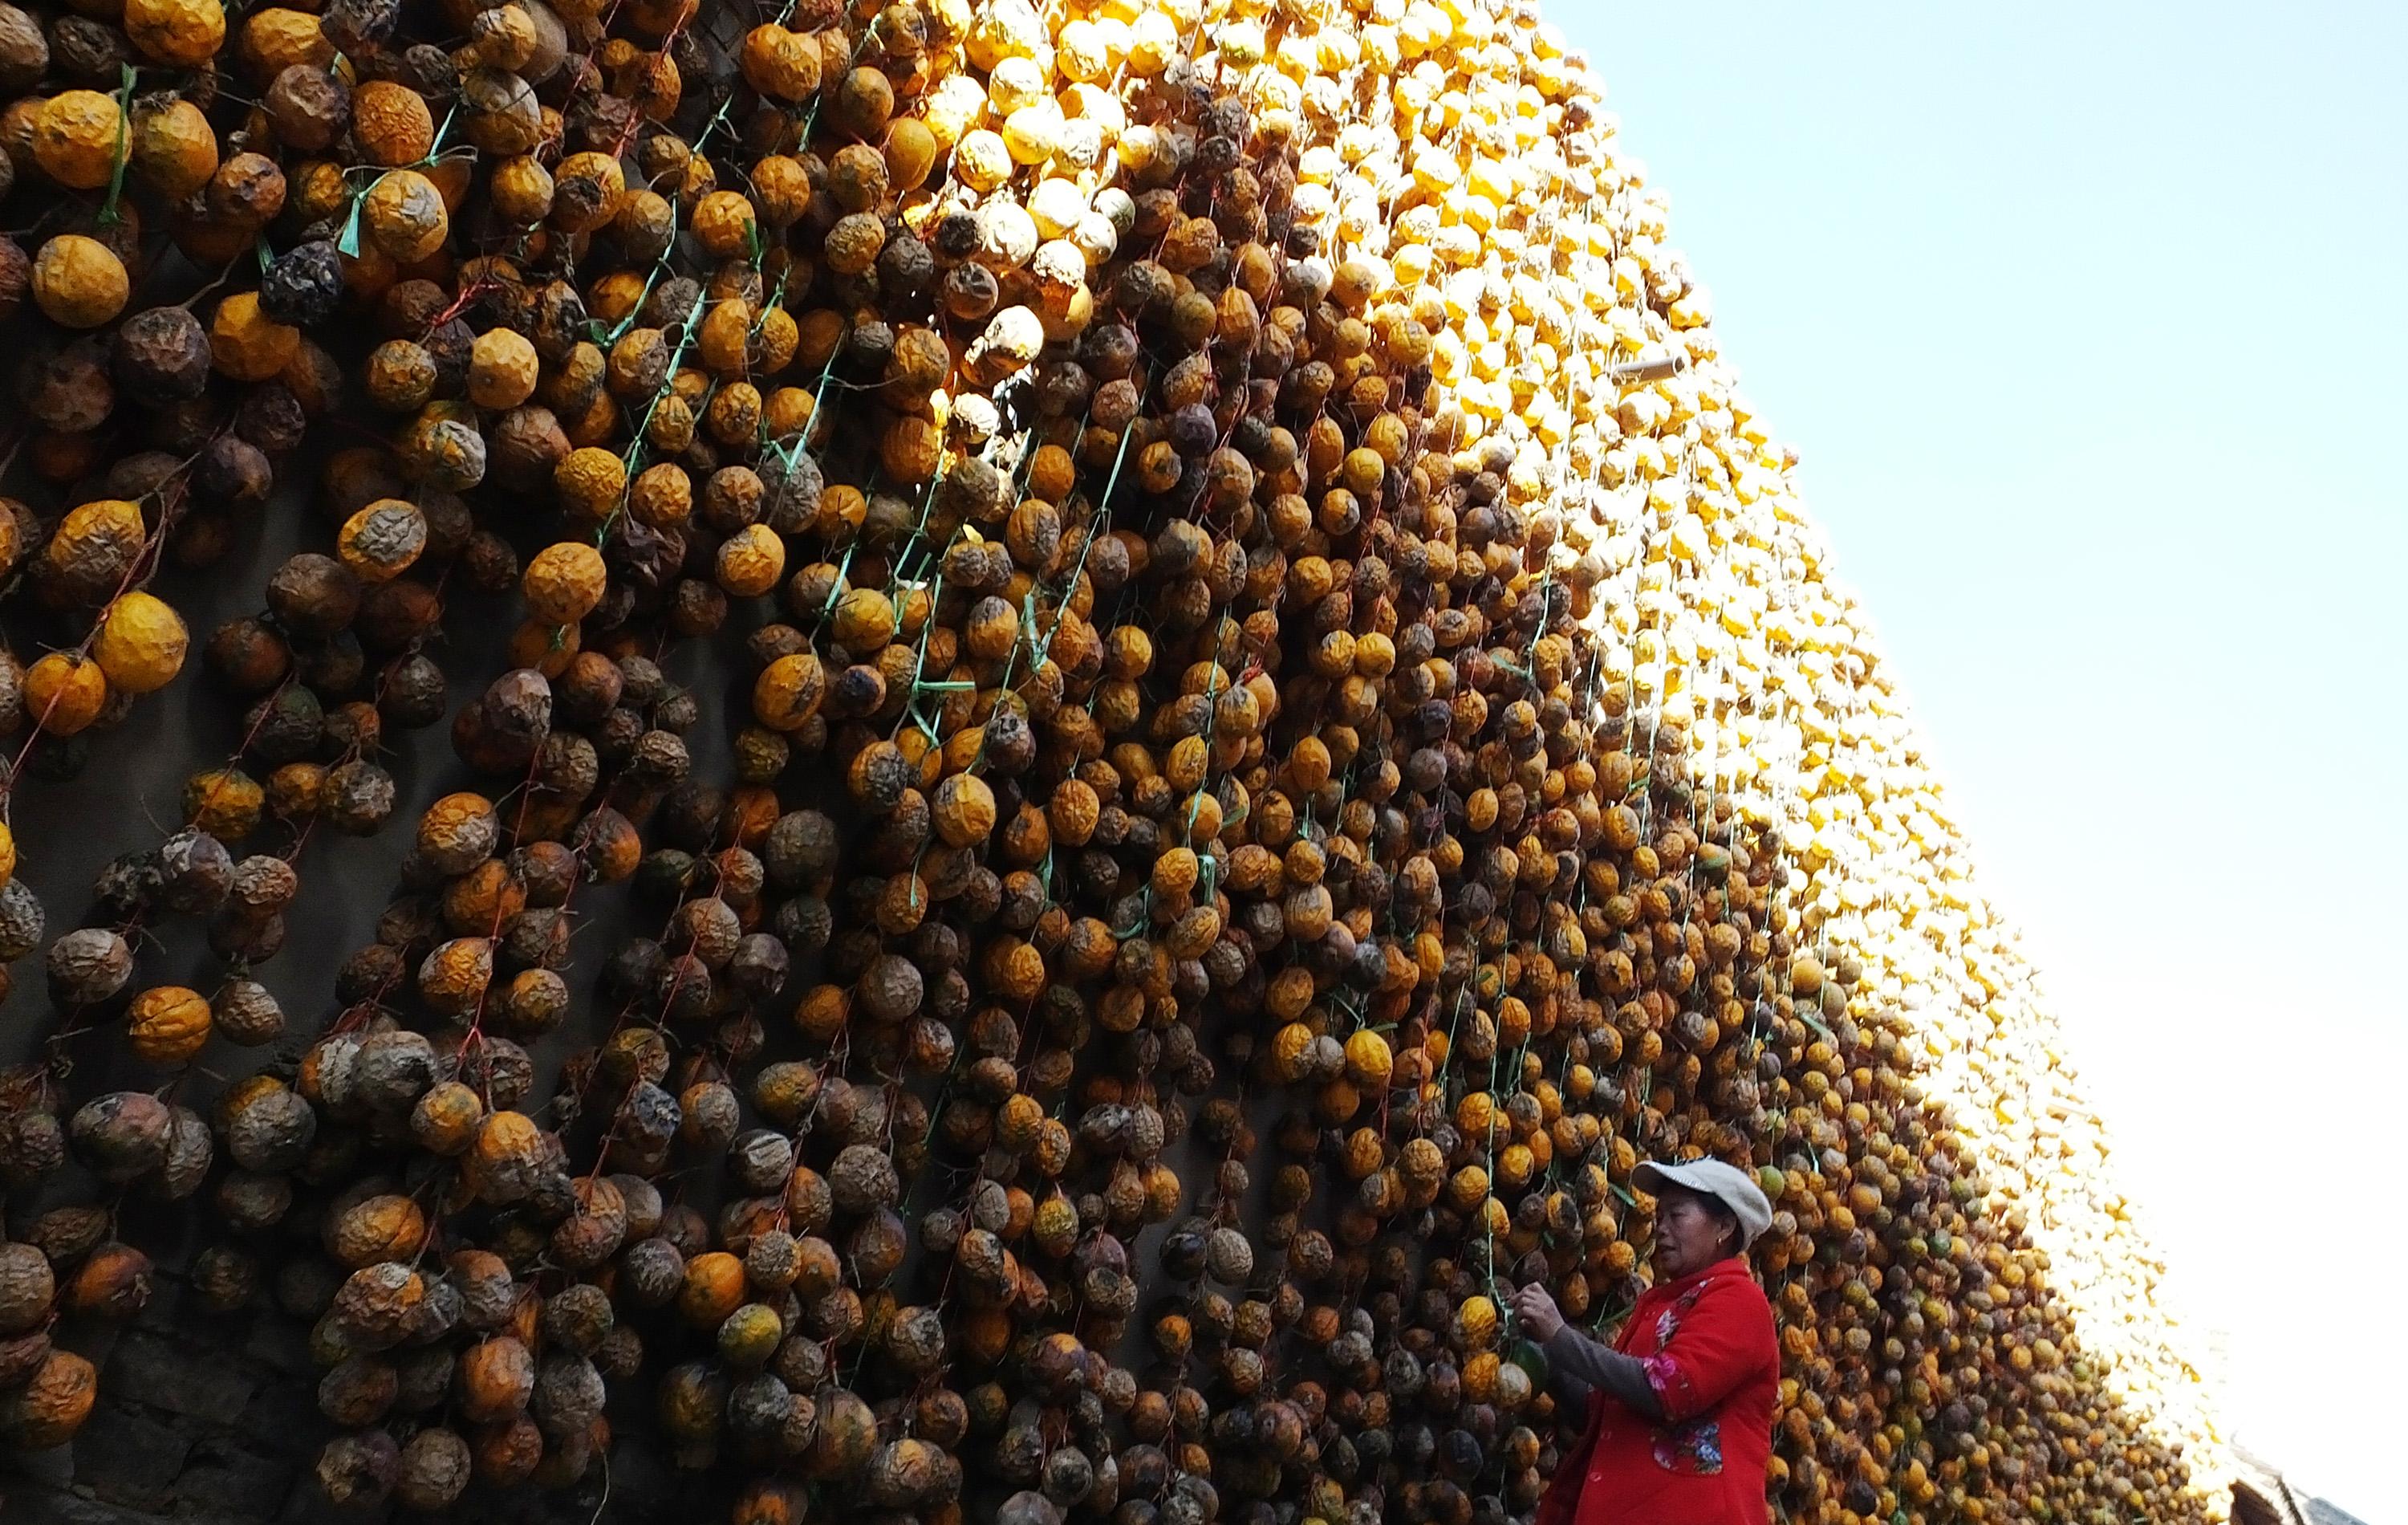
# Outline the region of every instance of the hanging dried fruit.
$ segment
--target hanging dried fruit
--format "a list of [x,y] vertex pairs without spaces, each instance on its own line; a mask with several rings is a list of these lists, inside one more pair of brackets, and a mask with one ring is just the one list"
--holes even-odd
[[[1780,1211],[1757,1255],[1784,1320],[1786,1388],[1771,1490],[1796,1518],[2196,1516],[2171,1433],[2214,1458],[2115,1214],[2046,1173],[2031,1119],[1924,1094],[2005,1095],[2044,1031],[2004,930],[1973,893],[1886,674],[1825,574],[1779,450],[1731,388],[1704,301],[1583,65],[1526,7],[1416,6],[1355,13],[912,4],[728,18],[686,5],[466,7],[424,19],[376,0],[247,13],[232,50],[213,0],[130,0],[120,21],[52,30],[0,6],[0,72],[17,83],[15,168],[87,200],[33,256],[0,243],[0,298],[94,334],[41,354],[26,391],[40,476],[111,496],[0,520],[0,560],[74,628],[28,665],[0,664],[0,717],[36,727],[49,768],[180,670],[187,636],[150,571],[220,556],[340,388],[339,348],[391,434],[335,452],[314,490],[326,522],[205,653],[242,712],[240,751],[191,780],[182,831],[103,875],[104,920],[52,942],[45,973],[60,1006],[122,1014],[138,1057],[188,1066],[211,1035],[266,1044],[288,1024],[248,965],[275,954],[300,885],[291,862],[236,845],[275,819],[372,831],[398,807],[382,731],[444,721],[474,784],[421,813],[398,894],[335,980],[340,1015],[286,1069],[235,1082],[202,1116],[136,1091],[15,1114],[0,1166],[187,1195],[226,1152],[208,1207],[239,1240],[306,1212],[279,1298],[314,1320],[330,1498],[443,1511],[474,1488],[570,1487],[616,1442],[731,1474],[738,1520],[795,1520],[838,1498],[866,1518],[1495,1520],[1526,1515],[1569,1437],[1498,1319],[1499,1283],[1541,1277],[1588,1323],[1629,1305],[1652,1206],[1627,1185],[1641,1156],[1704,1151],[1755,1167]],[[88,1210],[62,1209],[31,1262],[0,1255],[0,1331],[54,1302],[120,1315],[141,1302],[149,1267]],[[92,1371],[0,1337],[11,1436],[63,1439],[91,1406]],[[135,981],[139,920],[201,914],[234,976],[213,994]],[[205,311],[129,305],[144,214],[232,289]],[[510,597],[504,671],[444,673],[448,603]],[[668,681],[743,641],[732,771],[694,733],[720,683]],[[662,920],[576,968],[586,898],[624,893]],[[193,1286],[229,1307],[260,1284],[250,1243],[206,1251]],[[40,906],[0,871],[0,953],[42,945]],[[115,25],[145,94],[79,63]],[[523,1043],[558,1032],[574,1052],[552,1094]]]

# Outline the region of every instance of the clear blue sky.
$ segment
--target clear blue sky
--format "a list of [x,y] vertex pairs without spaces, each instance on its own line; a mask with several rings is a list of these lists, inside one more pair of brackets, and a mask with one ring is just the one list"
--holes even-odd
[[1696,4],[1673,7],[1572,3],[1549,9],[1604,78],[1627,145],[1672,194],[1672,237],[1714,295],[1725,349],[1777,435],[1801,447],[1805,490],[1907,683],[1993,895],[2023,925],[2119,1146],[2120,1170],[2200,1314],[2230,1331],[2233,1426],[2243,1443],[2374,1525],[2408,1519],[2397,1477],[2408,1374],[2403,1083],[2408,1057],[2402,953],[2408,597],[2408,11],[2397,6]]

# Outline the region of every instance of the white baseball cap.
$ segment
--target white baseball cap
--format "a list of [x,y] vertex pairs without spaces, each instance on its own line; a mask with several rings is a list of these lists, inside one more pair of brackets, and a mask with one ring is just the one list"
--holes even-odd
[[1731,1211],[1741,1226],[1742,1248],[1770,1227],[1773,1211],[1765,1194],[1749,1173],[1713,1158],[1682,1163],[1641,1161],[1633,1172],[1632,1184],[1654,1196],[1667,1184],[1679,1186],[1716,1200]]

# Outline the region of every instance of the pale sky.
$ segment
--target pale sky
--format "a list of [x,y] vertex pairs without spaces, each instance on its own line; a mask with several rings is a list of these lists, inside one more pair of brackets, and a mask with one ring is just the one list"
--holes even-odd
[[2408,611],[2408,8],[2367,5],[1700,3],[1648,7],[1557,1],[1548,10],[1603,75],[1627,146],[1672,194],[1672,237],[1713,295],[1725,350],[1777,435],[1801,448],[1804,489],[1906,683],[1994,899],[2022,925],[2117,1148],[2118,1169],[2200,1318],[2229,1332],[2229,1431],[2305,1486],[2377,1525],[2402,1523],[2400,1430],[2408,1418],[2408,1233],[2401,1230],[2408,1015],[2401,974]]

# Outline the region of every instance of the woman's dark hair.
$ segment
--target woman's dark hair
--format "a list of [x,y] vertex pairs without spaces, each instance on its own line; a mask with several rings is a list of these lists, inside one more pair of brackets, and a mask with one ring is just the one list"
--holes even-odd
[[1699,1200],[1715,1222],[1718,1232],[1727,1228],[1731,1233],[1730,1254],[1736,1256],[1743,1253],[1746,1247],[1745,1230],[1736,1213],[1718,1197],[1700,1193]]

